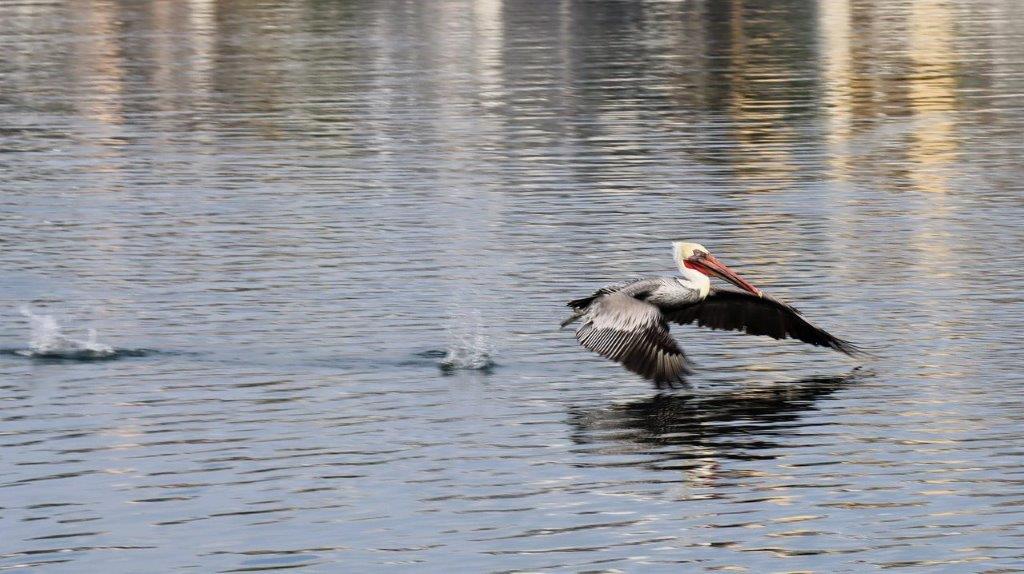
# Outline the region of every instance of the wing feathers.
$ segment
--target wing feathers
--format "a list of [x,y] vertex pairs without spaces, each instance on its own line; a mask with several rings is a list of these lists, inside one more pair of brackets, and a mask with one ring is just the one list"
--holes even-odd
[[665,314],[665,320],[682,324],[695,323],[699,326],[714,329],[741,331],[753,335],[767,336],[777,339],[793,338],[813,345],[831,348],[849,355],[863,353],[853,343],[840,339],[813,325],[803,318],[796,309],[783,302],[767,296],[759,297],[744,292],[715,289],[702,301]]
[[685,354],[669,332],[669,322],[733,331],[779,339],[791,338],[818,346],[830,348],[849,355],[864,354],[858,347],[811,324],[792,306],[768,296],[759,297],[745,292],[713,289],[704,300],[673,310],[663,310],[641,299],[654,287],[646,281],[636,280],[603,288],[591,296],[569,302],[575,313],[561,325],[583,318],[575,336],[584,347],[621,364],[629,370],[653,381],[660,387],[684,381],[690,370]]
[[621,293],[611,293],[597,297],[585,311],[583,324],[576,333],[576,337],[583,346],[605,357],[618,362],[628,369],[660,385],[681,382],[689,371],[684,353],[669,333],[669,329],[657,307]]

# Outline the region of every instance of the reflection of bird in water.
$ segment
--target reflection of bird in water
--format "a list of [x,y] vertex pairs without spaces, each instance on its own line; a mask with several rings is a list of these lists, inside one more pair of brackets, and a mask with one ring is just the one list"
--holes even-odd
[[[681,276],[634,280],[601,288],[592,295],[568,302],[574,313],[562,323],[562,328],[577,320],[583,320],[575,335],[581,345],[652,381],[660,388],[683,382],[689,368],[685,354],[669,332],[669,323],[693,324],[714,329],[732,330],[779,339],[791,338],[813,345],[830,348],[851,355],[859,352],[857,347],[811,324],[793,307],[765,294],[718,260],[703,246],[695,243],[675,242],[672,247]],[[742,291],[711,288],[710,276],[719,277],[739,287]]]
[[[594,409],[570,408],[568,422],[573,427],[572,440],[578,445],[597,445],[586,452],[604,455],[645,455],[645,463],[660,469],[673,468],[712,473],[721,459],[750,460],[775,456],[755,452],[780,446],[772,437],[784,437],[804,426],[796,422],[807,412],[815,410],[815,402],[854,382],[856,373],[840,377],[822,377],[745,389],[723,394],[703,395],[682,395],[662,394],[632,402]],[[620,459],[607,464],[611,466],[623,465]]]

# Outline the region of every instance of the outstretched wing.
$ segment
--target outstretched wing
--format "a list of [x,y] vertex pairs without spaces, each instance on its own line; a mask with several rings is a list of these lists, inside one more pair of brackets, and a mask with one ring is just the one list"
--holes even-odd
[[792,338],[817,346],[828,347],[849,355],[854,355],[863,352],[852,343],[838,338],[808,322],[796,309],[767,295],[760,297],[741,291],[713,289],[703,301],[665,313],[665,320],[682,324],[695,323],[699,326],[715,329],[740,331],[753,335],[763,335],[778,339]]
[[653,381],[659,386],[681,382],[689,371],[685,355],[669,333],[669,329],[657,307],[622,293],[615,292],[598,297],[589,306],[583,317],[583,323],[576,333],[576,337],[584,347],[605,357],[620,363],[629,370]]

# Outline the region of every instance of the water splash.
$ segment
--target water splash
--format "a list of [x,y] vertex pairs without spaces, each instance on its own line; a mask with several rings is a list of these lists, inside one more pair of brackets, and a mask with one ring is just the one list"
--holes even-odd
[[450,342],[444,356],[439,363],[442,370],[449,372],[457,370],[470,370],[489,371],[495,366],[491,350],[484,332],[484,325],[479,310],[456,317],[455,325],[449,328],[449,336]]
[[463,370],[476,370],[487,371],[493,368],[495,364],[486,343],[486,339],[482,335],[478,335],[469,342],[454,345],[449,348],[440,363],[441,368],[446,371]]
[[114,347],[98,342],[95,329],[88,329],[88,338],[84,340],[76,339],[62,333],[60,326],[54,317],[50,315],[36,315],[25,305],[20,310],[21,314],[29,319],[31,328],[31,338],[27,350],[19,350],[17,354],[30,357],[45,358],[86,359],[97,359],[110,358],[116,356],[117,352]]

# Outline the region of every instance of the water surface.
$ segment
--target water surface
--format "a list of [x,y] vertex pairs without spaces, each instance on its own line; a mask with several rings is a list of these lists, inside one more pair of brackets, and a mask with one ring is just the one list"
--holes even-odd
[[[0,539],[0,570],[36,565],[41,572],[236,571],[477,571],[1024,572],[1024,378],[1020,375],[1024,221],[1024,21],[1016,1],[652,2],[62,2],[17,0],[0,4]],[[863,362],[793,344],[678,326],[674,331],[698,366],[690,389],[663,396],[633,375],[578,348],[570,332],[557,330],[567,300],[626,276],[671,273],[670,239],[698,240],[770,293],[794,303],[818,324],[875,352]],[[24,356],[32,336],[20,306],[56,318],[65,337],[114,347],[108,361]]]

